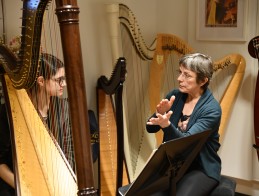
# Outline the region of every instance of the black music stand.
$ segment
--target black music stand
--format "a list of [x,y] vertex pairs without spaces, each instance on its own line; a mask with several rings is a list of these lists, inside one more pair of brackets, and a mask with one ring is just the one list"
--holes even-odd
[[170,194],[171,196],[175,195],[176,191],[176,183],[179,181],[191,164],[192,162],[200,151],[203,145],[211,133],[211,131],[204,131],[204,132],[182,138],[175,139],[161,144],[154,152],[151,156],[147,163],[137,178],[134,182],[128,185],[118,188],[119,195],[128,196],[142,196],[155,194],[155,193],[167,190],[170,188]]

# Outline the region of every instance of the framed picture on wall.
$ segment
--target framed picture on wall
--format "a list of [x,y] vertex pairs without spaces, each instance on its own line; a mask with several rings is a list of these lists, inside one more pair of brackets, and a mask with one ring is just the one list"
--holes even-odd
[[246,41],[246,35],[247,13],[247,0],[197,0],[197,12],[196,17],[197,15],[196,24],[196,36],[198,40],[217,41]]

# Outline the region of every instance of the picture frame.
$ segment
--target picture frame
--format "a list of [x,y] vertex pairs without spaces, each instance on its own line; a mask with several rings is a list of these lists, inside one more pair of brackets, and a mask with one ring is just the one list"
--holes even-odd
[[[224,4],[218,5],[215,0],[197,0],[196,36],[196,40],[207,41],[246,41],[247,10],[247,0],[235,0],[228,4]],[[231,2],[229,1],[223,1],[226,2]]]

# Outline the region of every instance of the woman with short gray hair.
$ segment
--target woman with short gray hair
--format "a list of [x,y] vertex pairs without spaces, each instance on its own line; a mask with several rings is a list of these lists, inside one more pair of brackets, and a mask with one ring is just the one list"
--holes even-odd
[[[149,133],[154,133],[162,129],[164,134],[163,139],[164,142],[174,139],[189,136],[209,130],[211,132],[201,151],[199,153],[184,176],[179,181],[176,186],[176,196],[198,196],[209,195],[212,190],[217,186],[220,180],[221,166],[221,160],[217,153],[220,147],[218,130],[220,125],[221,117],[222,113],[220,105],[208,88],[211,79],[213,74],[213,62],[209,56],[199,53],[194,53],[183,56],[179,61],[179,74],[178,76],[179,88],[169,92],[165,99],[162,99],[156,108],[156,112],[148,119],[146,127]],[[165,192],[159,195],[168,195],[169,193]]]

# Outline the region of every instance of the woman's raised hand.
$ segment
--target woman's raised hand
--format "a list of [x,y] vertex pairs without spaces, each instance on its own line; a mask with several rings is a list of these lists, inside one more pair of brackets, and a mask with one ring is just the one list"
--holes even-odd
[[169,111],[175,99],[175,96],[171,96],[170,100],[166,99],[162,99],[158,105],[157,105],[156,109],[156,113],[158,113],[162,115],[166,113],[168,111]]

